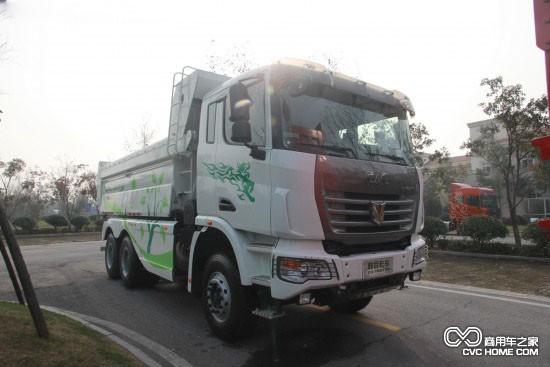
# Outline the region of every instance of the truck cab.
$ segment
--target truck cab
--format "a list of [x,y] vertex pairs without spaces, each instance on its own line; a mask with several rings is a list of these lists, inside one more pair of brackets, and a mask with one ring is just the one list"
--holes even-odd
[[500,218],[500,210],[498,204],[498,198],[495,191],[491,188],[483,187],[473,187],[469,185],[460,183],[451,183],[449,199],[449,210],[450,220],[449,229],[460,232],[460,224],[470,216],[490,216]]

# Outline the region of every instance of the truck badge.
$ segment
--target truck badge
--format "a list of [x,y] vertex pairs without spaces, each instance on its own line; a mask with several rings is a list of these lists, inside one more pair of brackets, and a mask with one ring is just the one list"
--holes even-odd
[[372,219],[375,224],[380,225],[383,223],[384,219],[385,211],[385,207],[386,203],[384,202],[378,202],[374,201],[371,203]]
[[378,184],[382,183],[387,184],[388,182],[388,174],[386,173],[381,173],[371,172],[370,171],[365,173],[365,182],[368,184]]

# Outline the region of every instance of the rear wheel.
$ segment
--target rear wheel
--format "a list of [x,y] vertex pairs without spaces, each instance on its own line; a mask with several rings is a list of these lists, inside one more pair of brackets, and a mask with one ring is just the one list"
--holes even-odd
[[364,298],[358,299],[342,302],[329,305],[331,309],[337,312],[344,313],[355,313],[361,310],[367,306],[372,300],[372,296]]
[[216,336],[225,341],[233,341],[243,336],[250,325],[251,317],[251,308],[246,290],[240,283],[240,277],[238,269],[233,260],[228,255],[221,253],[213,255],[207,262],[204,270],[202,286],[202,304],[205,315],[210,327]]
[[120,274],[124,285],[128,288],[135,288],[143,285],[143,281],[146,274],[144,269],[135,251],[130,237],[126,236],[123,240],[120,247]]
[[105,264],[107,273],[110,279],[120,279],[120,262],[119,257],[120,253],[119,251],[119,247],[113,234],[109,234],[106,241],[105,252]]

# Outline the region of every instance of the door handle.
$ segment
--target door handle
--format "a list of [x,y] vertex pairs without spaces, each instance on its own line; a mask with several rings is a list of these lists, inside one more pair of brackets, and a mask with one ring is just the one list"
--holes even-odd
[[236,207],[234,205],[229,199],[223,198],[219,198],[219,210],[222,211],[227,211],[234,212],[236,211]]

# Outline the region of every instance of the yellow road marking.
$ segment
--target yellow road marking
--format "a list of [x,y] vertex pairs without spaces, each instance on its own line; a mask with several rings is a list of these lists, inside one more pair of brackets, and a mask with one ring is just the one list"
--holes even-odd
[[[398,331],[402,329],[397,326],[386,323],[379,321],[374,320],[366,316],[359,314],[354,315],[342,315],[350,319],[357,321],[374,326],[386,329],[392,331]],[[306,305],[309,309],[320,312],[325,312],[330,310],[330,308],[326,306],[320,307],[315,306],[311,305]]]

